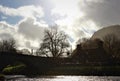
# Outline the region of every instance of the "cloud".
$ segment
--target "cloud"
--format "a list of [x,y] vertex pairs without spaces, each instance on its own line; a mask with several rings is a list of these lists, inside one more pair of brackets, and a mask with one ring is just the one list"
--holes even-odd
[[[102,4],[106,1],[102,0],[75,0],[77,1],[73,0],[52,0],[54,5],[55,5],[53,9],[51,11],[51,16],[52,14],[54,18],[54,22],[59,26],[59,29],[64,31],[70,38],[71,41],[72,39],[71,43],[73,47],[74,48],[75,48],[76,42],[79,39],[84,37],[88,37],[87,38],[92,36],[93,33],[98,30],[100,26],[98,22],[95,21],[90,17],[89,16],[90,13],[85,10],[89,10],[91,8],[87,9],[87,8],[91,6],[88,5],[101,4]],[[90,11],[92,12],[91,9]]]
[[120,6],[119,5],[120,1],[118,0],[113,0],[115,1],[111,0],[103,0],[102,1],[103,2],[99,2],[100,0],[98,1],[99,0],[97,0],[98,2],[95,3],[96,2],[84,2],[86,1],[82,2],[79,2],[79,8],[83,10],[84,13],[86,13],[86,18],[90,19],[94,21],[96,23],[101,27],[107,26],[115,24],[119,24],[120,22],[120,15],[119,17],[120,11]]
[[[39,39],[40,41],[43,36],[43,31],[46,26],[47,28],[47,24],[42,20],[41,19],[47,13],[47,18],[45,18],[47,22],[51,22],[51,20],[55,22],[52,22],[58,25],[60,30],[63,30],[68,36],[69,34],[70,39],[73,43],[74,42],[80,38],[85,37],[89,37],[96,31],[102,27],[107,26],[113,24],[119,24],[120,22],[120,15],[119,17],[120,11],[120,7],[119,5],[120,1],[118,0],[78,0],[51,0],[52,5],[52,9],[48,17],[48,13],[46,12],[43,12],[43,8],[40,6],[28,5],[30,6],[23,6],[16,8],[11,8],[4,6],[0,5],[0,12],[1,12],[6,15],[11,16],[20,16],[25,18],[16,25],[14,25],[14,26],[4,22],[1,22],[2,24],[0,32],[2,32],[6,34],[9,32],[9,34],[17,37],[18,35],[20,39],[18,41],[24,46],[31,47],[33,46],[32,42],[35,44],[33,45],[38,45],[34,41],[38,42]],[[39,19],[40,19],[40,21],[36,20]],[[9,31],[7,32],[4,31]],[[47,3],[46,5],[48,5]]]
[[61,29],[67,33],[69,35],[75,40],[76,40],[81,37],[91,37],[95,31],[96,31],[102,27],[103,27],[115,24],[119,24],[120,22],[120,15],[119,17],[120,11],[120,7],[119,5],[120,1],[118,0],[112,1],[114,0],[75,0],[77,1],[71,0],[52,0],[55,6],[52,10],[51,13],[54,17],[55,15],[55,23],[60,26],[60,30]]
[[31,5],[29,6],[22,6],[18,8],[12,8],[0,5],[0,12],[1,12],[6,15],[12,16],[16,16],[27,17],[35,17],[40,18],[44,16],[43,10],[42,7],[38,6]]
[[30,39],[36,39],[43,38],[44,29],[49,26],[44,23],[45,24],[43,24],[37,21],[35,21],[37,20],[32,18],[28,18],[26,19],[25,19],[21,21],[20,22],[18,25],[18,32],[22,34],[25,38]]
[[10,39],[14,37],[10,34],[8,33],[0,33],[0,39],[4,39],[2,40],[6,39]]
[[27,6],[23,6],[16,8],[12,8],[0,5],[0,13],[1,11],[4,15],[13,16],[20,16],[24,18],[22,19],[14,25],[8,24],[8,22],[4,21],[0,21],[0,38],[2,39],[6,39],[13,38],[15,39],[17,43],[18,49],[23,48],[36,49],[40,46],[39,45],[41,42],[44,35],[44,29],[48,27],[48,26],[45,21],[44,22],[41,18],[45,15],[44,14],[42,7],[38,6],[32,6],[34,5]]
[[39,42],[40,44],[42,40],[44,35],[44,29],[48,27],[48,25],[44,22],[43,21],[41,22],[38,21],[34,18],[26,18],[22,20],[16,25],[18,28],[17,30],[20,35],[22,35],[20,42],[23,41],[25,42],[21,45],[24,47],[30,48],[33,49],[37,49],[39,46]]
[[38,21],[34,18],[26,18],[22,20],[17,24],[15,25],[11,25],[4,21],[1,21],[0,24],[0,39],[6,39],[13,38],[15,39],[17,43],[18,49],[23,48],[36,49],[40,46],[39,45],[41,42],[44,35],[44,33],[43,33],[45,28],[49,27],[48,26],[45,22],[41,21],[43,22]]
[[51,13],[54,17],[55,15],[55,23],[60,26],[59,28],[64,31],[71,37],[72,37],[72,39],[76,40],[83,37],[90,37],[97,29],[97,24],[92,20],[86,17],[87,13],[84,12],[82,8],[80,10],[79,5],[79,3],[82,1],[83,1],[82,4],[85,1],[89,2],[93,2],[96,3],[101,1],[96,0],[98,1],[93,0],[75,0],[77,1],[71,0],[56,0],[58,1],[53,0],[54,4],[55,4],[55,8],[52,9],[54,10],[50,11],[53,13]]
[[16,27],[15,29],[12,25],[10,25],[6,22],[5,21],[1,21],[0,24],[0,34],[6,33],[10,33],[10,35],[13,35],[16,31],[15,32]]
[[82,2],[94,3],[102,3],[106,0],[80,0],[80,2],[81,2],[84,3]]

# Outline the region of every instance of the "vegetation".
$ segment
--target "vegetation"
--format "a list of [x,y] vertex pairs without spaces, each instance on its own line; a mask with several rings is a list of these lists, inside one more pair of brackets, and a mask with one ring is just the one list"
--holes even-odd
[[26,66],[25,64],[21,63],[13,65],[6,65],[8,66],[4,68],[2,72],[6,74],[16,74],[24,70]]
[[[89,39],[85,38],[81,39],[76,43],[78,43],[76,49],[73,51],[71,56],[66,58],[58,58],[65,54],[67,54],[69,53],[68,46],[69,48],[69,43],[67,40],[67,35],[64,34],[66,33],[56,30],[58,29],[52,29],[48,30],[45,30],[45,35],[43,39],[43,41],[40,45],[39,49],[36,51],[36,55],[38,56],[33,56],[33,50],[31,50],[31,52],[27,49],[23,49],[23,50],[18,52],[16,45],[16,43],[14,39],[5,40],[1,40],[0,43],[0,72],[6,74],[27,74],[25,75],[34,74],[70,74],[96,75],[105,75],[103,74],[110,75],[120,75],[120,65],[119,67],[120,61],[120,39],[118,39],[115,35],[111,34],[104,36],[103,39]],[[15,63],[16,61],[21,62],[19,63]],[[42,55],[44,55],[47,57],[42,57]],[[3,76],[1,75],[0,75],[1,78]]]
[[113,58],[118,60],[119,58],[120,60],[120,39],[119,39],[115,36],[116,35],[110,34],[107,35],[103,37],[104,44],[104,48],[108,54],[110,54]]
[[45,30],[45,35],[43,41],[40,45],[40,47],[37,52],[37,55],[43,54],[47,56],[48,57],[52,56],[53,57],[59,57],[63,54],[68,52],[68,49],[67,49],[69,46],[69,44],[67,40],[67,35],[66,35],[62,32],[61,32],[56,29],[53,29],[49,30]]
[[0,52],[16,52],[16,43],[14,39],[10,39],[8,40],[4,40],[0,41]]
[[105,36],[104,35],[103,39],[93,39],[95,40],[91,39],[85,39],[85,38],[81,40],[78,41],[78,43],[77,48],[73,51],[72,55],[72,59],[73,57],[74,59],[79,61],[80,62],[88,63],[95,62],[101,63],[101,62],[114,64],[115,63],[119,63],[120,61],[120,46],[119,48],[120,44],[120,41],[116,36],[112,34],[109,34]]

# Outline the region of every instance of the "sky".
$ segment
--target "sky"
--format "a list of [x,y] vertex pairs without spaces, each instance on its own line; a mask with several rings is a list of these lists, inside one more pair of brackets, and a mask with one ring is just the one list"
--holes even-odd
[[93,33],[102,28],[107,26],[119,24],[120,22],[120,15],[119,17],[120,11],[120,4],[119,6],[120,0],[0,0],[0,39],[13,38],[16,40],[18,48],[22,48],[37,49],[42,41],[42,40],[44,36],[44,31],[45,29],[55,25],[56,26],[57,25],[59,30],[63,31],[68,35],[69,39],[68,39],[73,48],[74,48],[77,40],[83,37],[90,37],[94,34]]

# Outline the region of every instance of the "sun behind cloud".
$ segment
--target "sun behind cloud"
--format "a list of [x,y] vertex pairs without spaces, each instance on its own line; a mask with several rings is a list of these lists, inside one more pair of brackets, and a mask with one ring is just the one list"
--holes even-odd
[[[120,2],[120,1],[116,0],[115,1],[109,0],[111,1],[105,0],[48,0],[20,0],[12,2],[3,1],[1,0],[0,3],[0,30],[1,28],[0,36],[9,36],[6,34],[10,34],[13,38],[18,37],[20,38],[16,38],[20,41],[17,41],[22,45],[28,42],[33,46],[31,41],[36,40],[34,39],[39,39],[40,42],[42,40],[38,38],[40,34],[40,36],[42,39],[41,32],[45,31],[41,28],[50,27],[52,26],[50,25],[57,25],[59,29],[66,33],[68,35],[70,42],[72,46],[75,46],[75,42],[79,39],[83,37],[91,37],[93,33],[102,27],[107,26],[113,24],[119,24],[120,22],[120,15],[119,17],[120,9],[119,11],[120,7],[118,3]],[[37,43],[33,45],[36,45],[37,47]],[[25,38],[22,41],[21,39]]]

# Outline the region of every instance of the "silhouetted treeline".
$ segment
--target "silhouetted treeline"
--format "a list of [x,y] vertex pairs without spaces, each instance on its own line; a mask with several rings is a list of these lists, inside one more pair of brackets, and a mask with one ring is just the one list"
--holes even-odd
[[[0,54],[0,73],[7,74],[21,74],[30,76],[41,75],[120,75],[120,69],[119,65],[113,64],[112,65],[107,63],[105,63],[99,64],[99,62],[93,63],[83,63],[81,62],[80,64],[76,62],[73,58],[58,58],[46,57],[48,58],[44,57],[41,57],[29,55],[30,56],[26,55],[18,54],[14,53],[2,52]],[[25,65],[25,68],[19,71],[19,69],[15,68],[15,70],[13,71],[6,72],[4,71],[6,67],[12,66],[11,67],[11,68],[15,67],[11,65],[15,65],[19,63],[21,63],[21,65]],[[10,69],[9,67],[8,69]]]
[[15,52],[23,54],[33,55],[38,56],[51,57],[55,57],[55,58],[63,56],[65,53],[66,55],[69,54],[69,49],[68,51],[69,46],[70,46],[68,41],[67,38],[68,38],[66,34],[63,32],[58,30],[57,27],[52,27],[50,28],[45,30],[44,33],[45,34],[42,41],[43,42],[39,41],[41,42],[39,47],[37,48],[39,49],[30,49],[32,48],[28,49],[24,48],[20,50],[19,50],[17,46],[19,46],[15,43],[18,42],[13,39],[14,38],[10,39],[6,39],[2,40],[1,38],[0,45],[0,52]]
[[[87,64],[94,63],[110,63],[114,62],[119,63],[120,59],[120,39],[118,39],[115,35],[111,34],[104,36],[103,39],[88,39],[84,38],[78,41],[78,46],[77,44],[76,48],[68,58],[72,58],[72,62],[70,60],[69,63],[71,63],[74,61],[75,64],[80,63],[78,64],[87,63]],[[5,52],[12,53],[10,52],[17,54],[23,54],[25,53],[29,55],[33,55],[37,56],[44,55],[42,54],[43,52],[47,54],[48,55],[49,53],[54,56],[50,56],[52,57],[56,57],[58,59],[59,55],[61,55],[61,54],[66,52],[66,53],[70,51],[64,49],[67,49],[68,45],[68,43],[65,43],[66,37],[63,33],[59,34],[57,30],[54,30],[54,33],[49,31],[50,30],[46,30],[46,34],[48,34],[44,36],[46,37],[44,40],[44,45],[43,42],[40,48],[42,52],[37,51],[38,52],[33,53],[33,51],[31,48],[31,52],[27,49],[19,50],[19,52],[16,45],[16,41],[13,39],[5,40],[1,40],[0,43],[0,52]],[[55,56],[56,53],[58,56]],[[58,43],[59,41],[59,45],[57,45]],[[48,43],[50,42],[51,44]],[[65,62],[60,62],[63,63]],[[37,53],[39,52],[39,54]]]
[[0,52],[17,52],[16,45],[16,41],[13,39],[7,39],[5,40],[6,39],[0,41]]
[[104,36],[103,39],[83,39],[82,42],[79,40],[79,43],[76,48],[73,52],[71,57],[75,59],[79,62],[89,63],[92,62],[92,63],[95,62],[101,63],[106,62],[112,64],[113,62],[115,63],[119,63],[120,61],[120,41],[115,35],[111,34]]

